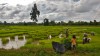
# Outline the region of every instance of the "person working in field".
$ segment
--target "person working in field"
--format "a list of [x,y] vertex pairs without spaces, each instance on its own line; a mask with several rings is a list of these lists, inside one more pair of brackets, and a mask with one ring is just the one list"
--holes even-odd
[[59,36],[59,38],[62,38],[62,35],[64,34],[60,33]]
[[91,36],[95,36],[95,32],[91,32]]
[[83,44],[89,43],[91,39],[92,38],[89,38],[87,33],[84,33],[83,38]]
[[84,33],[83,38],[83,44],[87,43],[87,38],[88,34],[86,33]]
[[53,36],[49,35],[48,39],[51,39],[52,37]]
[[89,35],[85,32],[83,36],[86,37]]
[[71,45],[73,51],[74,50],[76,49],[76,36],[74,34],[71,40],[72,47]]

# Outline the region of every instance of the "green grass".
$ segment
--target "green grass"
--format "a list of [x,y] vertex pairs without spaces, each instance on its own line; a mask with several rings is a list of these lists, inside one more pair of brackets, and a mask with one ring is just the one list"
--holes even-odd
[[4,44],[6,44],[10,41],[8,39],[4,38],[2,38],[2,43]]
[[[17,35],[21,37],[18,39],[22,39],[22,35],[27,35],[27,43],[25,44],[26,45],[17,50],[5,50],[1,49],[0,52],[0,56],[76,56],[74,55],[79,56],[99,56],[100,54],[100,27],[98,26],[0,26],[0,38],[10,37],[13,38]],[[76,51],[69,50],[65,52],[67,53],[61,54],[55,53],[53,49],[52,48],[52,41],[54,41],[62,43],[62,40],[65,38],[58,38],[59,33],[65,33],[65,29],[66,29],[69,28],[69,34],[70,34],[69,38],[71,39],[73,34],[76,34],[78,38],[77,39],[77,43],[78,43]],[[90,43],[86,44],[82,44],[83,33],[86,32],[88,33],[90,38],[92,39]],[[92,36],[91,37],[90,32],[94,31],[96,34],[96,36]],[[49,40],[48,37],[48,35],[52,35],[52,39]],[[39,45],[35,44],[32,44],[37,41],[38,41],[39,43]]]

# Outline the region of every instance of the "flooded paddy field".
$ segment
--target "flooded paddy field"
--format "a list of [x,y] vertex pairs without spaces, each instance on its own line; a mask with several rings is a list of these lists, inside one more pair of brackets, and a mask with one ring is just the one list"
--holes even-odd
[[[53,56],[58,55],[56,56],[60,55],[58,54],[55,52],[54,51],[52,47],[52,41],[55,41],[61,43],[62,41],[65,37],[65,31],[68,27],[69,31],[69,38],[71,39],[73,34],[76,34],[77,38],[77,40],[78,44],[77,49],[75,53],[74,52],[69,50],[67,51],[65,52],[67,53],[61,54],[63,56],[67,55],[72,56],[74,55],[81,56],[79,55],[83,56],[81,55],[85,56],[83,55],[87,56],[86,55],[90,56],[97,55],[95,56],[99,55],[100,51],[99,52],[100,46],[100,40],[99,42],[100,36],[100,27],[98,26],[0,26],[0,56],[6,55],[11,56],[15,55],[16,53],[16,56],[42,56],[40,55],[47,56]],[[91,40],[89,44],[84,44],[83,46],[82,41],[84,32],[87,32],[89,37],[90,39],[91,37]],[[95,32],[95,36],[91,36],[91,32]],[[63,35],[62,37],[59,35]]]

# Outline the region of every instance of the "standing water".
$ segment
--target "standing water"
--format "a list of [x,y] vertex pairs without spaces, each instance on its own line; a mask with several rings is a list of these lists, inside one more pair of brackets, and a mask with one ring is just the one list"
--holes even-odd
[[2,42],[0,37],[0,48],[2,48]]
[[9,36],[7,39],[9,40],[7,44],[3,44],[1,38],[0,41],[0,48],[7,49],[13,49],[11,48],[16,49],[17,49],[21,47],[22,46],[24,46],[26,42],[25,35],[23,35],[23,39],[21,40],[18,39],[18,36],[15,36],[15,40],[11,40]]

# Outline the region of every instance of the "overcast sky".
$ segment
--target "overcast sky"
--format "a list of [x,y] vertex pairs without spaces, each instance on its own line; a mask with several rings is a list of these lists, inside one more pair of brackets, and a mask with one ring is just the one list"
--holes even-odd
[[71,0],[73,1],[69,0],[0,0],[0,21],[15,22],[20,22],[24,21],[28,22],[32,22],[32,20],[30,20],[30,13],[34,3],[37,3],[37,6],[40,11],[41,14],[39,18],[38,17],[39,22],[42,22],[44,18],[48,18],[49,20],[62,21],[66,21],[66,22],[70,20],[77,21],[81,20],[82,21],[91,21],[89,20],[93,21],[94,19],[98,21],[100,21],[100,0]]

